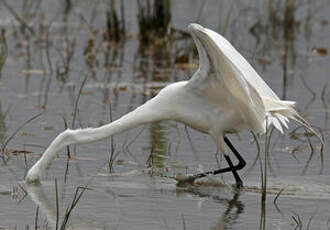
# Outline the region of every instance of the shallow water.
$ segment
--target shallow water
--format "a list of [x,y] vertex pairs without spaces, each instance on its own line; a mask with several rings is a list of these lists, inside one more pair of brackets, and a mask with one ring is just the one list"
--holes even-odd
[[[5,6],[0,7],[0,26],[6,30],[8,54],[0,79],[0,138],[4,144],[15,130],[36,114],[43,112],[41,116],[25,125],[6,146],[6,163],[0,159],[0,228],[17,229],[35,228],[35,222],[43,229],[56,224],[56,206],[54,178],[58,180],[59,218],[60,225],[66,208],[71,202],[78,185],[88,187],[70,216],[68,226],[73,229],[259,229],[263,213],[260,188],[261,178],[259,163],[253,164],[257,156],[257,149],[249,132],[229,136],[233,143],[243,154],[248,164],[240,173],[246,186],[239,192],[232,188],[232,175],[210,177],[197,182],[193,187],[179,188],[172,177],[178,173],[189,174],[218,168],[215,145],[209,137],[175,122],[167,121],[147,125],[113,137],[114,152],[118,154],[111,174],[107,163],[111,149],[110,140],[70,148],[72,159],[67,161],[66,153],[61,153],[48,170],[40,186],[29,186],[24,184],[24,175],[58,133],[65,129],[63,117],[72,128],[75,102],[84,77],[90,74],[80,97],[74,127],[98,126],[111,120],[119,117],[135,108],[154,95],[159,89],[172,82],[189,79],[197,65],[191,38],[174,41],[170,45],[151,48],[139,47],[136,2],[125,1],[125,15],[128,38],[119,44],[111,43],[108,50],[102,39],[102,34],[105,29],[105,12],[109,6],[103,1],[74,3],[66,21],[64,14],[65,3],[43,0],[40,6],[24,6],[22,1],[7,2],[35,31],[34,35],[22,31],[18,23]],[[205,26],[222,32],[253,65],[264,79],[281,98],[297,101],[297,109],[329,140],[328,124],[329,100],[328,84],[330,59],[328,54],[330,29],[328,13],[330,9],[329,1],[295,1],[294,9],[280,4],[272,6],[277,13],[276,17],[270,17],[268,2],[261,4],[256,1],[222,1],[210,0],[205,2],[180,0],[171,2],[172,27],[184,31],[189,23],[197,21]],[[320,229],[329,229],[330,207],[330,158],[326,147],[324,154],[324,167],[322,171],[319,151],[320,145],[315,137],[310,138],[314,151],[309,166],[305,166],[311,154],[308,140],[297,124],[290,122],[290,129],[280,136],[276,130],[272,135],[268,169],[268,189],[265,215],[267,229]],[[182,52],[188,56],[189,64],[175,64],[175,57]],[[69,49],[73,50],[68,75],[64,75]],[[45,39],[47,34],[41,25],[50,23],[48,45]],[[291,12],[294,16],[292,25],[287,17]],[[93,47],[86,46],[91,39],[95,42]],[[259,139],[262,148],[265,139],[262,135]],[[148,161],[151,150],[153,154],[152,161]],[[51,69],[47,59],[47,51],[50,59]],[[280,194],[274,205],[274,200],[281,190]],[[92,35],[91,29],[99,32]]]

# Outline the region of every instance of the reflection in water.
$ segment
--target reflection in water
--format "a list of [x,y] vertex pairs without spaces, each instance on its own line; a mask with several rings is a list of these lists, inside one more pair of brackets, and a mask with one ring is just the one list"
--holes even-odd
[[[287,99],[287,88],[289,84],[293,80],[290,76],[291,70],[294,68],[296,60],[295,47],[296,27],[300,24],[295,18],[295,14],[297,6],[295,0],[280,1],[274,0],[270,0],[268,4],[268,8],[266,24],[263,23],[262,18],[259,18],[255,24],[250,28],[250,32],[255,38],[258,44],[260,43],[262,34],[266,35],[265,36],[265,44],[262,48],[262,52],[270,52],[276,50],[278,50],[277,41],[283,41],[283,50],[284,52],[282,58],[283,83],[282,92],[282,99],[285,100]],[[262,58],[259,59],[260,64],[265,65],[271,64],[265,59],[269,54],[262,53]]]
[[325,114],[324,127],[326,129],[327,129],[329,116],[329,110],[330,112],[328,105],[327,94],[328,96],[327,91],[327,83],[326,83],[323,88],[322,90],[321,99],[324,109]]
[[171,76],[168,74],[169,68],[172,68],[171,64],[173,57],[171,57],[171,47],[167,44],[157,45],[157,44],[152,47],[147,47],[143,44],[139,42],[139,48],[134,58],[134,64],[135,72],[138,72],[136,80],[142,81],[145,85],[149,82],[169,82]]
[[42,186],[26,185],[26,190],[28,193],[32,201],[39,207],[42,212],[46,217],[49,224],[52,228],[54,228],[56,224],[56,208],[53,204],[53,202],[50,202],[46,196]]
[[[71,113],[79,86],[85,72],[95,72],[90,81],[104,85],[101,90],[89,90],[81,101],[85,102],[87,97],[104,110],[95,112],[97,118],[105,122],[110,120],[100,113],[108,114],[110,102],[115,115],[124,114],[148,99],[163,86],[171,82],[189,78],[194,71],[192,62],[194,46],[189,35],[185,31],[186,25],[192,21],[199,21],[214,28],[219,25],[218,30],[232,38],[237,46],[248,54],[256,52],[256,64],[269,79],[277,90],[282,93],[282,99],[289,98],[292,90],[306,106],[301,111],[311,116],[316,124],[323,125],[324,134],[328,136],[327,129],[330,99],[327,84],[319,85],[323,63],[309,53],[314,46],[322,45],[322,39],[327,38],[329,31],[327,14],[329,1],[268,0],[263,2],[229,1],[171,1],[139,0],[140,6],[136,7],[137,2],[112,0],[89,2],[65,0],[56,5],[54,1],[45,0],[29,1],[24,0],[14,1],[7,1],[23,21],[15,20],[5,5],[1,9],[1,26],[6,34],[1,33],[0,44],[2,49],[6,38],[9,51],[0,84],[2,93],[0,108],[0,140],[5,140],[8,127],[15,127],[15,122],[22,122],[26,109],[33,110],[35,106],[33,93],[40,92],[38,106],[48,110],[44,115],[45,122],[49,122],[60,130],[64,125],[58,114],[63,111],[67,120],[71,121]],[[273,145],[274,153],[269,154],[269,167],[271,171],[270,161],[274,165],[274,173],[296,175],[301,171],[314,175],[320,165],[315,159],[317,154],[307,153],[311,141],[303,129],[299,127],[291,132],[291,140],[280,143],[280,135]],[[177,145],[173,147],[187,165],[191,164],[191,150],[181,149],[180,132],[185,132],[178,128],[174,138],[167,130],[168,123],[155,123],[146,127],[149,133],[141,148],[152,148],[154,168],[161,170],[166,167],[167,147],[176,143],[168,140],[177,138]],[[230,200],[211,195],[204,196],[212,197],[212,201],[221,203],[226,206],[214,229],[240,228],[236,223],[239,215],[244,211],[244,205],[239,200],[239,194],[233,194]],[[54,223],[54,197],[44,193],[42,187],[37,187],[29,191],[31,198],[47,216],[49,223]],[[18,156],[8,164],[9,175],[19,181],[24,173],[24,158]],[[135,142],[136,136],[127,143],[129,133],[124,137],[118,137],[115,141],[116,150],[122,144],[124,149],[135,162],[145,162],[146,158],[140,160],[136,154],[128,152],[130,145]],[[34,137],[30,139],[17,134],[11,148],[16,148],[21,141],[43,146],[48,139]],[[67,165],[64,179],[77,166],[78,179],[83,177],[78,167],[81,162],[69,165],[69,161],[59,158],[62,165]],[[161,30],[159,39],[154,37],[156,32],[142,32],[141,24],[151,22],[155,25],[151,30]],[[277,148],[291,148],[290,155],[296,154],[297,163],[288,161]],[[309,188],[314,187],[312,192],[315,197],[315,188],[324,190],[325,179],[320,187],[297,184],[303,196]],[[259,205],[256,212],[245,213],[244,219],[255,221],[257,230],[260,218],[254,214],[259,212]],[[44,124],[36,122],[30,133],[38,134]],[[119,38],[117,28],[125,31],[125,22],[127,31],[125,37],[118,42],[113,42]],[[300,78],[294,83],[305,87],[297,91],[291,84],[296,76]],[[28,94],[23,107],[16,95]],[[63,186],[61,200],[66,201],[68,187]],[[80,118],[87,117],[90,111],[80,110]],[[15,108],[10,117],[6,116],[10,105]],[[130,89],[131,84],[138,89],[144,83],[144,91]],[[8,176],[2,173],[1,183],[6,183]],[[209,14],[216,5],[219,9],[217,14]],[[254,175],[255,167],[248,177],[255,179],[259,174]],[[98,200],[94,205],[96,210],[103,201]],[[178,163],[174,153],[169,160]],[[269,224],[272,213],[267,206]],[[152,40],[148,45],[142,45],[143,40]],[[93,164],[88,164],[85,169],[90,172]],[[280,188],[284,187],[288,190],[288,184],[280,184]],[[196,140],[193,135],[188,142],[192,143]],[[139,34],[150,37],[138,39]],[[82,126],[86,126],[86,120],[81,119]],[[292,210],[300,206],[293,203]],[[320,113],[323,104],[324,114]],[[124,13],[124,1],[127,7]],[[7,19],[13,20],[7,25]],[[157,28],[157,19],[161,25]],[[306,172],[309,162],[311,167]],[[23,223],[18,217],[17,222]],[[40,69],[39,73],[32,71]],[[36,89],[36,83],[41,86]],[[54,122],[52,116],[57,116]],[[24,204],[18,209],[24,209]],[[325,166],[325,173],[329,172]],[[137,137],[142,133],[142,128]],[[139,24],[138,14],[141,20]]]
[[[308,71],[310,68],[310,61],[308,58],[308,51],[309,53],[312,31],[311,26],[316,23],[312,19],[312,12],[315,10],[312,3],[308,0],[304,6],[307,14],[301,18],[297,11],[298,8],[302,7],[303,3],[295,0],[277,1],[279,0],[269,0],[268,5],[267,20],[262,21],[261,18],[250,28],[250,33],[255,37],[257,44],[262,43],[262,36],[265,35],[264,42],[265,44],[262,50],[265,52],[269,52],[269,54],[262,54],[263,58],[269,55],[271,56],[273,51],[275,55],[280,57],[282,61],[280,66],[283,74],[282,88],[282,99],[285,100],[289,97],[288,93],[294,88],[292,87],[295,75],[299,77],[304,88],[302,92],[309,91],[311,98],[307,101],[302,113],[306,113],[309,108],[315,101],[317,93],[313,91],[312,86],[313,82],[305,77],[309,77]],[[298,36],[303,30],[306,43],[307,55],[304,53],[298,53],[300,56],[298,68],[296,67],[297,61],[297,56],[295,44]],[[306,138],[299,146],[294,148],[296,150],[299,148],[303,149],[310,148],[309,158],[306,163],[303,173],[305,172],[313,156],[314,148],[309,137],[309,133],[305,131],[304,135]],[[326,111],[327,105],[323,99],[326,91],[326,86],[324,86],[321,95],[321,101]],[[323,170],[323,147],[321,147],[321,158],[321,173]],[[325,125],[327,118],[327,112],[325,115]],[[278,52],[279,47],[282,52]],[[308,142],[308,146],[302,144],[306,144]]]
[[296,23],[294,15],[295,11],[295,0],[287,0],[285,4],[284,17],[283,27],[284,31],[283,37],[284,45],[283,67],[283,88],[282,99],[285,100],[287,99],[288,74],[289,70],[294,69],[295,61],[295,51],[294,47],[295,35],[295,23]]
[[232,194],[232,198],[230,199],[226,198],[222,198],[221,195],[212,195],[210,194],[210,190],[203,191],[202,188],[196,188],[192,187],[185,191],[191,193],[194,195],[203,198],[208,197],[206,198],[211,198],[216,202],[226,207],[225,211],[222,211],[222,214],[216,223],[215,227],[211,227],[211,230],[219,230],[234,229],[235,224],[238,224],[238,219],[240,215],[240,214],[244,213],[244,203],[242,203],[239,199],[240,195],[240,191],[233,191]]
[[171,0],[161,0],[163,1],[155,0],[146,0],[142,1],[138,0],[137,2],[138,8],[138,14],[137,16],[139,28],[139,36],[141,43],[147,45],[151,45],[155,43],[155,40],[162,43],[168,39],[167,36],[169,32],[170,28],[171,12]]
[[[140,37],[139,47],[134,58],[134,72],[139,73],[134,80],[135,82],[142,81],[143,83],[143,102],[147,101],[151,97],[160,89],[156,84],[151,90],[147,88],[147,83],[154,83],[158,82],[163,83],[171,82],[171,69],[174,65],[173,48],[167,34],[171,16],[170,15],[170,1],[153,1],[152,7],[149,0],[144,2],[147,6],[146,12],[138,0],[139,13],[138,17],[139,21]],[[156,168],[162,170],[164,169],[164,161],[166,158],[168,145],[165,136],[165,131],[166,127],[164,122],[162,123],[154,123],[150,125],[150,155],[147,161],[147,165],[152,169]],[[147,17],[151,20],[148,23]],[[166,17],[161,17],[161,15],[166,15]],[[150,43],[150,38],[154,42]],[[150,91],[152,95],[148,95]],[[153,7],[153,10],[148,8]]]
[[222,215],[217,222],[216,226],[214,228],[210,228],[213,230],[232,229],[232,225],[233,227],[237,222],[239,215],[243,213],[244,211],[244,204],[240,201],[239,200],[239,194],[240,196],[239,190],[238,192],[233,194],[233,198],[231,199],[219,199],[218,202],[224,204],[226,204],[227,208],[225,212]]
[[6,162],[4,150],[3,146],[5,142],[7,129],[6,126],[5,120],[7,112],[5,113],[3,113],[2,109],[2,105],[0,101],[0,138],[1,150],[1,154],[0,152],[1,158],[3,163],[6,164]]
[[0,34],[0,80],[2,77],[2,70],[6,62],[6,60],[8,56],[8,47],[6,39],[6,30],[2,28],[1,27]]
[[260,219],[259,230],[265,230],[267,228],[266,225],[266,197],[267,193],[266,191],[262,193],[261,200],[261,207],[260,212],[261,210]]
[[[27,183],[25,187],[27,192],[31,199],[46,217],[48,224],[46,225],[50,227],[55,230],[57,219],[58,218],[58,226],[61,226],[62,223],[60,217],[56,217],[58,216],[54,200],[49,200],[49,197],[47,198],[46,194],[42,185],[27,185]],[[107,229],[104,225],[97,223],[94,221],[84,218],[84,220],[80,219],[78,223],[76,224],[70,224],[69,229]],[[70,223],[72,222],[71,220]]]
[[[111,103],[112,109],[116,110],[118,105],[119,96],[119,92],[127,89],[118,87],[118,83],[119,84],[122,77],[123,71],[122,71],[125,55],[124,48],[125,50],[125,42],[119,43],[120,44],[115,44],[111,42],[105,42],[104,57],[104,62],[103,66],[104,70],[104,76],[103,80],[104,86],[102,103],[105,104]],[[115,85],[112,92],[113,94],[111,98],[110,97],[109,87],[106,87],[114,80],[116,80]]]
[[31,74],[29,70],[31,70],[32,66],[31,59],[31,42],[30,35],[26,33],[23,33],[23,35],[25,42],[23,45],[25,49],[23,57],[24,59],[24,69],[26,70],[24,76],[25,74],[25,94],[27,95],[29,91],[29,85]]
[[6,126],[5,121],[6,113],[3,113],[1,102],[0,103],[0,143],[3,143],[5,139],[6,130]]
[[164,160],[166,159],[167,151],[167,144],[165,136],[165,128],[163,124],[158,122],[156,123],[152,123],[150,129],[151,136],[150,139],[151,150],[151,154],[149,159],[151,159],[151,165],[148,165],[152,167],[154,166],[159,169],[164,169]]

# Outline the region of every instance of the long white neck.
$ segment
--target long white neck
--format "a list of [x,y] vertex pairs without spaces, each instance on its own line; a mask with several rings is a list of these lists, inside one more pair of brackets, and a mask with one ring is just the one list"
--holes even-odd
[[133,111],[125,115],[119,119],[109,124],[96,128],[90,128],[74,130],[67,130],[63,132],[57,136],[46,150],[42,156],[37,162],[29,171],[26,177],[26,182],[38,182],[40,175],[52,161],[55,157],[57,153],[67,146],[71,144],[77,144],[88,143],[104,139],[116,134],[120,133],[146,123],[157,121],[165,119],[170,119],[169,114],[163,111],[166,106],[162,104],[160,99],[156,97],[151,100],[147,102]]

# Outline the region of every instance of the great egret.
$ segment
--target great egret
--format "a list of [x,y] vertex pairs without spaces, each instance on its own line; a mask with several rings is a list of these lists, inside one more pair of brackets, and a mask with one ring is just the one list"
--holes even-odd
[[[214,174],[232,171],[238,187],[243,184],[236,171],[244,167],[246,163],[231,144],[229,139],[224,136],[228,133],[237,132],[248,129],[256,133],[265,133],[266,123],[274,125],[279,131],[283,133],[283,127],[287,128],[288,118],[296,120],[313,130],[294,109],[295,102],[281,100],[262,79],[247,61],[226,39],[217,33],[198,24],[190,24],[188,28],[197,47],[200,59],[199,68],[189,81],[182,81],[171,84],[161,90],[159,94],[131,112],[109,124],[96,128],[89,128],[73,130],[68,129],[57,136],[47,149],[42,156],[28,172],[26,176],[26,182],[39,182],[40,175],[52,161],[58,152],[66,146],[72,144],[88,143],[100,140],[144,124],[164,120],[176,120],[204,133],[209,134],[225,157],[229,165],[227,168],[200,174],[189,179],[193,180],[210,173]],[[234,167],[225,148],[225,142],[237,157],[240,163]]]

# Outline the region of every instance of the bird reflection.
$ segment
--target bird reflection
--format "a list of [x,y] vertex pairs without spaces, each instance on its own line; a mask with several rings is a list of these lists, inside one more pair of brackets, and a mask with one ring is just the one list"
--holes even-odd
[[240,191],[238,190],[233,192],[231,200],[230,198],[224,198],[220,196],[222,195],[214,195],[210,194],[210,190],[205,191],[197,188],[196,189],[192,188],[187,191],[191,193],[196,196],[203,198],[210,198],[214,200],[215,202],[220,204],[226,207],[225,211],[222,212],[222,214],[216,223],[214,227],[211,227],[211,230],[221,230],[232,229],[234,225],[238,223],[238,219],[240,215],[240,214],[244,213],[244,203],[239,200],[240,195]]
[[234,194],[232,199],[223,198],[219,199],[218,200],[218,202],[222,204],[226,204],[226,210],[221,216],[217,222],[215,227],[211,228],[213,230],[221,230],[233,228],[231,227],[236,224],[238,219],[239,215],[244,212],[244,204],[240,201],[239,200],[240,193],[238,190],[238,192]]
[[56,209],[53,205],[54,202],[50,202],[47,198],[44,191],[42,186],[32,185],[26,185],[26,190],[30,197],[33,202],[39,207],[42,212],[46,217],[49,225],[50,226],[54,228],[56,224]]
[[[54,206],[55,202],[53,200],[49,200],[46,195],[46,193],[43,186],[41,185],[30,185],[26,184],[25,188],[27,192],[31,199],[46,217],[48,224],[52,229],[56,229],[56,221],[57,217],[56,212],[56,207]],[[98,223],[93,220],[93,221],[87,219],[83,222],[79,218],[79,222],[75,224],[76,223],[70,223],[70,229],[108,229],[102,223]],[[61,219],[59,218],[58,226],[61,226]]]

